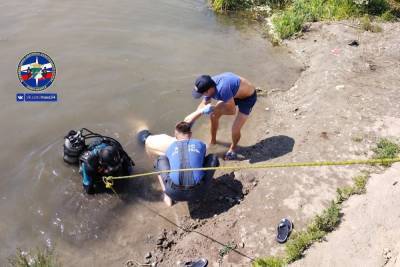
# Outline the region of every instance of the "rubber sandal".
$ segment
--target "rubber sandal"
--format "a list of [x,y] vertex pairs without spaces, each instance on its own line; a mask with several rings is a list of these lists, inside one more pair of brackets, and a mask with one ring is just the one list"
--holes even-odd
[[237,155],[236,153],[232,151],[228,151],[224,156],[224,160],[235,160],[237,159]]
[[139,132],[138,131],[137,136],[139,143],[144,144],[145,144],[145,142],[148,136],[149,136],[152,134],[148,131],[150,130],[143,130]]
[[193,261],[186,262],[184,266],[187,267],[207,267],[208,265],[208,260],[203,258]]
[[281,243],[285,243],[287,240],[292,230],[293,226],[292,222],[289,219],[283,218],[278,225],[277,230],[278,233],[276,238],[277,242]]

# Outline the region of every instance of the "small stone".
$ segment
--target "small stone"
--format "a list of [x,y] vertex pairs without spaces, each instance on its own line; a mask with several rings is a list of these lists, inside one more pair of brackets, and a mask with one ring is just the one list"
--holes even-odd
[[166,240],[164,240],[162,244],[162,248],[168,248],[170,246],[170,242],[169,242]]
[[243,248],[245,247],[245,243],[243,242],[241,242],[240,247]]
[[254,187],[257,186],[258,182],[256,181],[254,181],[253,184]]
[[267,108],[264,109],[267,111],[271,110],[267,107]]
[[136,265],[135,264],[133,260],[128,260],[125,265],[128,267],[132,267]]
[[145,262],[145,264],[150,264],[151,260],[150,259],[146,259]]
[[152,257],[152,256],[151,252],[148,252],[145,257],[145,259],[148,259]]

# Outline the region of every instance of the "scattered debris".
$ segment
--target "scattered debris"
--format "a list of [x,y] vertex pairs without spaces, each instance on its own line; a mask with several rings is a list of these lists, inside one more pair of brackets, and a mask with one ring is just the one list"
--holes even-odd
[[220,265],[221,263],[222,265],[223,257],[230,253],[230,251],[231,251],[237,248],[237,245],[232,241],[233,242],[228,242],[224,247],[219,250],[219,259]]
[[320,135],[320,137],[327,140],[328,139],[329,139],[327,132],[323,131],[325,132],[321,132]]
[[331,50],[331,53],[336,56],[339,56],[340,52],[340,49],[339,48],[335,48]]
[[256,88],[257,96],[264,96],[268,95],[268,93],[267,89],[261,88]]
[[388,248],[384,248],[383,253],[384,261],[384,265],[386,265],[392,257],[392,254],[390,249]]
[[359,46],[359,42],[357,40],[353,40],[348,43],[349,46],[353,46],[358,47]]

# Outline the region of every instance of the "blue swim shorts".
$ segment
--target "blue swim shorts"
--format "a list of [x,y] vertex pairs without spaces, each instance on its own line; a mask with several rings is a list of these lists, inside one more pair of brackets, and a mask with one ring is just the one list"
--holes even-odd
[[240,112],[246,115],[249,115],[251,111],[257,100],[257,94],[255,90],[254,93],[250,96],[244,99],[234,99],[235,105],[237,105],[239,109],[239,113]]

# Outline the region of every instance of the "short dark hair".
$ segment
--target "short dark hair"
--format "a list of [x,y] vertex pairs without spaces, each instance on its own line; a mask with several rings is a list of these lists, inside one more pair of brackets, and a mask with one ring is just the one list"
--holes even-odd
[[175,130],[179,132],[179,133],[186,134],[190,134],[191,132],[191,124],[187,122],[183,121],[180,122],[176,125]]

